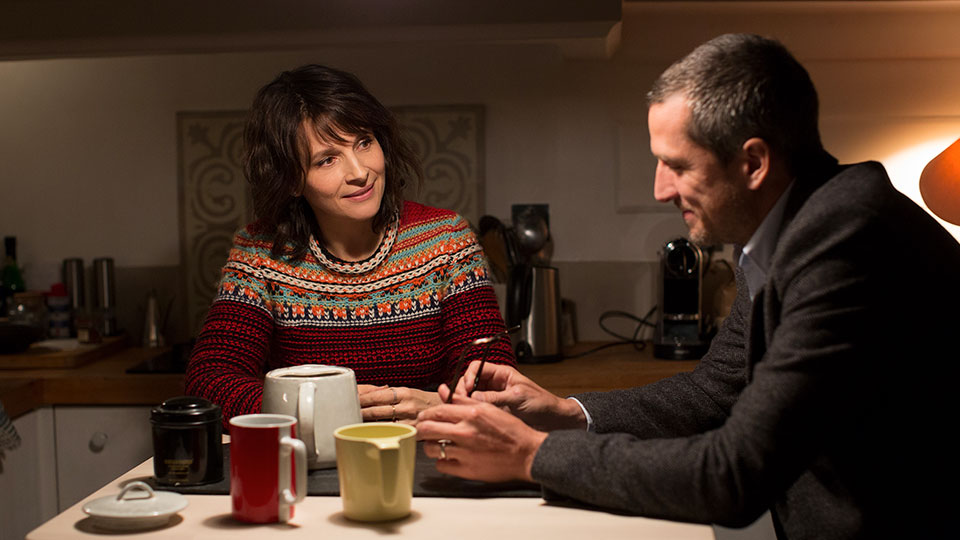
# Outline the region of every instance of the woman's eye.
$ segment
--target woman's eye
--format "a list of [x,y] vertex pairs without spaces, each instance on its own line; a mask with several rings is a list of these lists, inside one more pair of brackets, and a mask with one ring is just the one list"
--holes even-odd
[[321,167],[331,164],[333,161],[333,157],[328,157],[318,161],[314,166]]
[[368,137],[365,137],[358,142],[357,146],[360,148],[364,149],[370,147],[372,144],[372,138]]

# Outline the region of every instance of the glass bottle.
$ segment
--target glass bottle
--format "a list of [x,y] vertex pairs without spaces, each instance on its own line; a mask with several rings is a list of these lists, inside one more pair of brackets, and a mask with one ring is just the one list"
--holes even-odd
[[24,292],[26,289],[19,266],[17,265],[16,254],[16,236],[8,236],[4,238],[5,254],[3,266],[0,270],[0,316],[7,316],[8,312],[9,304],[12,300],[14,294]]

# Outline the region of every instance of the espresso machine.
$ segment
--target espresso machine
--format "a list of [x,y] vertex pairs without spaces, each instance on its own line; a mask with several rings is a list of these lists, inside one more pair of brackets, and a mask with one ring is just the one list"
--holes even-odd
[[660,311],[654,342],[654,354],[655,358],[676,360],[699,359],[706,351],[710,343],[703,339],[703,320],[701,310],[701,300],[703,280],[703,257],[700,248],[685,238],[679,238],[665,243],[660,255],[660,277],[658,294]]

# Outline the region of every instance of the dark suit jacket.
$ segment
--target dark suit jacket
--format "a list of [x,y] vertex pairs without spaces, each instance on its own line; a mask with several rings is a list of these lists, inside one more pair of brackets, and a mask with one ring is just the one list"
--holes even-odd
[[880,164],[874,162],[831,168],[795,182],[765,285],[752,303],[738,271],[738,296],[727,319],[695,371],[640,388],[577,396],[594,419],[594,432],[564,431],[550,433],[535,458],[532,475],[544,488],[589,504],[667,519],[745,527],[770,508],[780,538],[946,537],[947,517],[955,510],[957,409],[952,393],[960,354],[960,244],[921,209],[893,188]]

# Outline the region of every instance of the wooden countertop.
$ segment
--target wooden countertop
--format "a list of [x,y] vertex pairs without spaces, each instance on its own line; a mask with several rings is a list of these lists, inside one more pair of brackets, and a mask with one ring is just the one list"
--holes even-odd
[[534,364],[522,364],[518,367],[522,373],[555,394],[564,397],[577,393],[628,388],[645,385],[681,372],[693,371],[699,360],[661,360],[653,357],[653,345],[648,342],[643,350],[637,351],[631,345],[625,344],[611,346],[584,356],[575,356],[605,344],[597,342],[579,343],[566,352],[568,357],[556,363]]
[[[55,405],[153,405],[183,393],[183,374],[127,374],[126,369],[168,350],[130,347],[74,368],[0,370],[0,400],[10,417],[14,418],[39,407]],[[562,396],[589,391],[600,391],[644,385],[680,372],[691,371],[698,361],[673,361],[653,359],[652,346],[648,345],[642,352],[628,345],[616,345],[582,357],[569,358],[553,363],[520,365],[520,371],[553,393]],[[581,343],[569,350],[571,356],[597,347],[600,343]]]
[[129,347],[77,367],[63,368],[0,370],[0,400],[10,417],[15,418],[38,407],[54,405],[156,405],[166,399],[183,393],[183,374],[129,374],[125,371],[143,361],[161,354],[168,349]]

